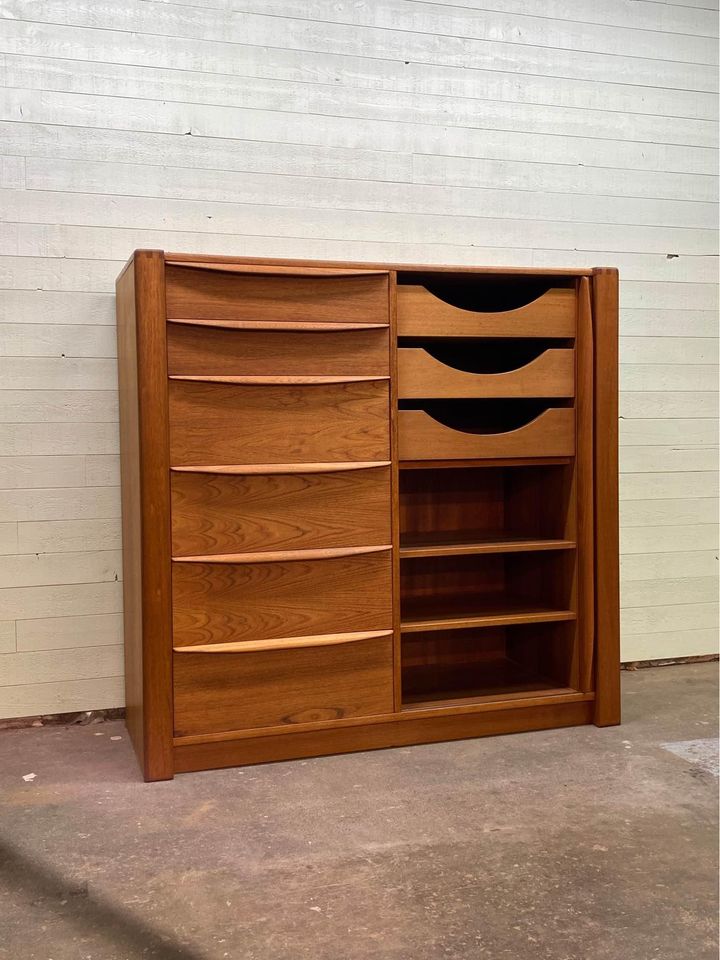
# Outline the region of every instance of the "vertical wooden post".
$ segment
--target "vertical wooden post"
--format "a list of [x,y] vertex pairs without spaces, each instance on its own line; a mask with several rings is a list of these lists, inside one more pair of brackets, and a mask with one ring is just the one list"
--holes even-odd
[[397,335],[397,271],[393,270],[389,274],[389,338],[390,360],[390,420],[391,424],[390,439],[391,475],[392,563],[393,657],[393,694],[395,711],[400,711],[402,704],[401,611],[400,555],[400,504],[399,481],[399,460],[397,431],[398,417],[398,358]]
[[589,277],[581,277],[578,287],[578,304],[576,357],[577,454],[576,458],[577,480],[577,553],[578,590],[579,688],[583,693],[594,689],[593,677],[595,630],[594,560],[594,475],[593,410],[594,404],[593,331],[590,284]]
[[173,778],[171,569],[168,411],[164,255],[158,251],[137,251],[117,282],[118,362],[121,413],[120,418],[122,488],[124,601],[127,725],[147,781]]
[[600,727],[619,723],[621,711],[620,696],[619,561],[618,498],[618,273],[616,269],[607,268],[594,270],[593,281],[595,411],[595,484],[596,630],[596,678],[595,723]]

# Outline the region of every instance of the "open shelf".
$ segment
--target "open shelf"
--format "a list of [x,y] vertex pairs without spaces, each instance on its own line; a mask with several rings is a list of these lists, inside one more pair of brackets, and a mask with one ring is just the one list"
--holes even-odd
[[562,550],[572,549],[576,546],[574,540],[524,537],[507,533],[503,530],[494,531],[486,530],[459,530],[449,531],[409,532],[401,535],[400,550],[400,558],[438,557],[442,556]]
[[573,465],[533,465],[529,466],[467,467],[439,471],[433,467],[400,471],[400,497],[401,557],[413,557],[571,549],[575,543]]
[[468,676],[467,665],[432,666],[428,665],[409,668],[405,675],[408,688],[414,691],[403,697],[403,707],[416,709],[455,705],[461,702],[480,703],[500,699],[517,699],[529,696],[553,696],[574,692],[572,688],[555,686],[552,680],[527,670],[520,664],[506,658],[499,658],[484,665],[481,675],[475,678]]
[[418,633],[402,639],[402,703],[404,710],[543,696],[557,696],[575,693],[577,688],[574,623],[557,623],[540,625],[520,625],[435,633]]
[[405,558],[401,565],[401,628],[403,633],[456,629],[479,626],[569,621],[576,619],[575,578],[576,556],[574,550],[459,555],[435,555]]

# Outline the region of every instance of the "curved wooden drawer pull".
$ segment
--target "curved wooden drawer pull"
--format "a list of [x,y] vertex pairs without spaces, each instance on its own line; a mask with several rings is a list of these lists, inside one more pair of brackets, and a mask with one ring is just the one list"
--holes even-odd
[[371,469],[391,466],[391,461],[356,461],[354,462],[298,463],[286,464],[280,463],[237,465],[172,466],[170,472],[233,475],[275,475],[329,473]]
[[168,264],[189,269],[253,276],[271,276],[278,277],[343,279],[348,278],[357,279],[383,277],[389,275],[387,270],[311,267],[275,264],[239,263],[211,261],[201,261],[185,260],[170,254],[165,259]]
[[575,363],[573,349],[548,349],[524,365],[504,372],[477,373],[460,370],[441,361],[422,348],[401,348],[398,352],[399,399],[527,397],[572,397],[575,392]]
[[328,548],[229,554],[182,556],[172,556],[174,562],[183,563],[222,564],[250,564],[335,559],[390,551],[392,548],[390,544],[385,545],[343,548]]
[[166,322],[173,324],[227,329],[246,330],[258,330],[281,332],[322,333],[384,329],[390,327],[388,323],[319,322],[305,321],[279,321],[185,318],[178,318],[170,317]]
[[392,636],[392,630],[384,631],[362,632],[261,640],[189,646],[173,647],[175,653],[227,654],[264,652],[278,650],[298,649],[323,646],[331,646]]
[[575,291],[571,288],[553,288],[528,304],[511,310],[499,312],[482,312],[456,307],[437,297],[424,287],[400,284],[397,289],[398,335],[402,337],[493,337],[508,338],[517,337],[570,338],[575,336],[577,307]]
[[168,379],[177,381],[231,384],[258,386],[281,385],[287,386],[340,384],[365,382],[388,381],[390,376],[300,376],[296,375],[278,376],[224,376],[172,375]]

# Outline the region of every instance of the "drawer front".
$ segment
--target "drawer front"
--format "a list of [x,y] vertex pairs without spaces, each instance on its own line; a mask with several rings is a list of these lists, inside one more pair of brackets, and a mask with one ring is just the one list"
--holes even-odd
[[542,413],[528,424],[508,432],[483,434],[460,431],[441,423],[422,410],[399,410],[398,427],[399,456],[401,460],[426,460],[573,456],[575,451],[575,431],[574,410],[570,408],[551,408]]
[[225,319],[253,322],[376,323],[387,324],[389,314],[388,273],[369,271],[322,271],[313,273],[298,271],[298,275],[283,273],[252,272],[253,268],[192,267],[167,264],[166,269],[166,301],[168,318],[192,318]]
[[248,653],[174,653],[174,720],[176,737],[346,718],[391,713],[393,709],[392,642],[388,636],[334,645]]
[[353,382],[262,385],[247,385],[171,380],[169,384],[170,434],[170,461],[173,466],[194,465],[358,461],[384,461],[389,459],[389,384],[383,380]]
[[377,545],[390,543],[390,467],[344,469],[328,473],[301,473],[232,475],[173,471],[171,478],[172,506],[172,556],[183,556],[326,547]]
[[538,397],[573,397],[575,392],[575,372],[574,351],[570,349],[548,349],[527,364],[504,372],[492,373],[474,373],[457,369],[442,362],[423,348],[400,348],[398,352],[398,393],[400,399]]
[[398,335],[402,337],[518,337],[569,338],[575,336],[577,303],[574,289],[564,288],[551,289],[532,302],[516,309],[497,312],[483,312],[459,308],[440,299],[422,286],[400,284],[397,288],[397,313]]
[[303,332],[297,331],[246,330],[169,323],[167,329],[168,371],[170,375],[370,375],[387,376],[389,372],[389,328],[361,330]]
[[391,552],[389,548],[377,552],[318,559],[275,560],[271,562],[227,563],[174,561],[172,565],[173,613],[173,646],[223,643],[363,630],[392,629],[391,592]]

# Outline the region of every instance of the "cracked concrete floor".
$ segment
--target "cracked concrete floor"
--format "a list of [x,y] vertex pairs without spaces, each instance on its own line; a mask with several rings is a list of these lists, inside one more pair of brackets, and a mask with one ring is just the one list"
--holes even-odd
[[717,781],[713,773],[717,712],[717,665],[712,662],[624,673],[624,724],[616,729],[587,727],[184,775],[169,783],[142,784],[122,722],[9,731],[0,734],[0,956],[4,960],[136,960],[140,958],[199,960],[475,960],[716,960]]

